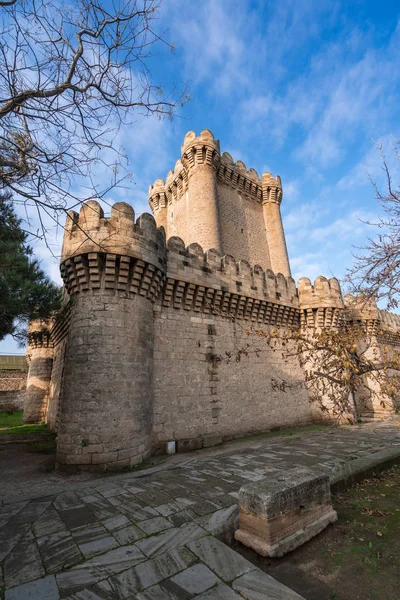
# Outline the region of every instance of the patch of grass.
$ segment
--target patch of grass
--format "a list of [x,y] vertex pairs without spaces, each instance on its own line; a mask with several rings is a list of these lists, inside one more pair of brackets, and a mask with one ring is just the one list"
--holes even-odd
[[22,422],[23,412],[21,411],[10,413],[0,412],[0,435],[7,435],[20,434],[33,433],[44,432],[48,431],[47,425],[43,424],[27,424],[23,425]]

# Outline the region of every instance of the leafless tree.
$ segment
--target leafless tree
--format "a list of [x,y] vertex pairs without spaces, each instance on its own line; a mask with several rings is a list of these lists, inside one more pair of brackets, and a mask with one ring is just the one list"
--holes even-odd
[[[39,217],[45,212],[57,221],[62,213],[91,197],[100,198],[125,177],[125,156],[115,140],[121,126],[129,124],[138,112],[144,115],[171,116],[187,98],[186,92],[164,91],[152,81],[148,62],[155,48],[167,44],[163,35],[156,32],[160,4],[158,0],[48,0],[0,0],[0,189],[11,190],[15,202],[19,199],[38,209]],[[110,185],[100,190],[92,173],[100,167],[110,173]]]
[[258,332],[272,349],[280,351],[286,359],[298,359],[303,371],[311,403],[335,425],[342,422],[355,423],[360,416],[358,402],[363,396],[369,406],[391,407],[400,393],[400,352],[386,343],[386,330],[376,325],[372,328],[361,322],[344,320],[338,327],[306,327]]
[[[231,321],[241,330],[244,335],[237,344],[222,354],[213,355],[213,361],[217,363],[235,363],[261,354],[267,347],[291,365],[297,362],[302,369],[311,404],[320,418],[330,422],[335,426],[341,423],[356,423],[363,408],[368,412],[368,407],[375,406],[390,413],[400,395],[400,351],[391,345],[390,333],[376,323],[372,326],[366,322],[351,318],[344,313],[337,326],[320,327],[308,325],[283,327],[269,326],[261,329],[247,321],[239,321],[234,313],[219,310],[210,305],[210,311],[215,315]],[[277,377],[281,386],[291,390],[293,383],[281,371]],[[365,306],[360,301],[359,306]]]
[[[382,144],[376,144],[382,158],[382,165],[386,182],[386,189],[381,191],[375,181],[372,181],[377,201],[383,210],[383,216],[377,219],[375,223],[367,223],[378,229],[378,235],[374,238],[370,238],[364,247],[358,248],[352,268],[348,270],[346,282],[352,294],[360,294],[368,300],[383,301],[389,309],[398,307],[400,296],[400,186],[394,179],[387,160]],[[394,139],[393,148],[396,159],[400,162],[400,142]]]

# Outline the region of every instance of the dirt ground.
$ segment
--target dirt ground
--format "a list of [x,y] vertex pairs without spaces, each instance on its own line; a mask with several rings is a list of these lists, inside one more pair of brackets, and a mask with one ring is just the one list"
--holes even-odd
[[330,526],[318,536],[297,550],[280,559],[265,559],[235,541],[234,548],[259,567],[309,600],[400,600],[400,464],[377,476],[367,479],[344,492],[336,494],[333,498],[333,504],[338,513],[338,522]]

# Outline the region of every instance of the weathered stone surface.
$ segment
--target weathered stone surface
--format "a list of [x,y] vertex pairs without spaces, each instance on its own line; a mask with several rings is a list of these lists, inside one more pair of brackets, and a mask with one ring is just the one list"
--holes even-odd
[[56,509],[60,511],[69,509],[74,508],[82,507],[83,505],[82,499],[73,491],[68,491],[58,494],[56,497],[53,504]]
[[255,569],[253,565],[230,548],[218,540],[210,536],[191,542],[187,546],[193,553],[213,571],[226,582],[229,582],[241,575],[249,571]]
[[[220,584],[213,588],[197,596],[196,595],[196,600],[241,600],[243,597],[233,591],[231,587],[230,587],[225,584]],[[267,600],[267,598],[264,599]]]
[[171,596],[166,592],[158,585],[155,585],[141,592],[136,595],[136,600],[171,600]]
[[[175,576],[196,563],[203,563],[222,580],[224,574],[213,571],[220,561],[224,569],[234,567],[225,577],[227,585],[217,585],[199,594],[200,599],[241,598],[256,593],[261,583],[251,583],[262,576],[256,576],[254,567],[236,555],[238,562],[235,569],[235,554],[226,546],[219,547],[219,551],[205,547],[201,538],[202,551],[192,552],[190,565],[177,560],[175,569],[169,568],[174,561],[163,561],[165,553],[176,550],[183,551],[193,535],[211,538],[202,527],[210,526],[216,534],[227,510],[228,522],[234,514],[233,507],[219,508],[212,514],[199,517],[190,508],[206,500],[218,504],[232,498],[248,476],[247,482],[256,477],[271,479],[297,464],[315,464],[330,474],[335,482],[348,474],[347,466],[362,463],[364,469],[369,465],[379,466],[379,460],[385,460],[384,447],[389,448],[386,458],[394,459],[400,452],[400,435],[397,423],[352,428],[328,429],[310,434],[279,438],[257,438],[234,442],[232,446],[203,456],[195,456],[172,468],[154,470],[136,476],[128,474],[106,479],[99,485],[81,486],[64,494],[26,503],[4,504],[0,512],[5,518],[0,532],[1,550],[7,545],[8,535],[14,544],[0,570],[0,589],[4,587],[1,576],[6,575],[6,590],[15,592],[11,579],[7,579],[7,568],[13,576],[18,568],[18,552],[13,556],[24,536],[24,544],[32,543],[33,548],[26,547],[25,562],[20,570],[23,577],[25,566],[34,565],[36,538],[57,541],[50,536],[70,532],[61,517],[57,518],[58,511],[86,505],[92,510],[93,505],[112,530],[112,535],[121,544],[127,547],[104,552],[96,558],[84,561],[83,555],[78,565],[65,569],[60,562],[57,574],[63,598],[69,594],[76,600],[120,600],[115,590],[108,588],[104,581],[118,574],[125,571],[134,573],[139,586],[163,579],[127,597],[131,600],[137,595],[162,600],[188,600],[194,596],[172,580]],[[119,510],[130,506],[123,491],[128,485],[140,493],[150,489],[160,491],[170,497],[169,508],[173,510],[166,520],[179,519],[179,525],[187,523],[184,527],[175,527],[145,539],[145,533],[132,523],[115,530],[129,520]],[[75,545],[112,536],[101,521],[72,529],[72,538]],[[243,594],[231,589],[232,583],[242,578]],[[145,545],[147,556],[136,549],[137,535]],[[138,499],[131,493],[131,499],[137,511]],[[244,579],[243,569],[251,568],[248,579]],[[56,560],[62,555],[62,548],[56,547]],[[147,507],[157,513],[160,507]],[[108,500],[117,500],[113,506]]]
[[149,506],[143,506],[143,503],[136,502],[131,498],[124,498],[118,505],[118,510],[124,514],[131,520],[135,522],[139,522],[147,520],[152,517],[159,516],[158,512],[153,508]]
[[203,447],[203,441],[201,437],[185,440],[178,440],[177,448],[177,452],[182,453],[200,449]]
[[72,535],[74,540],[78,545],[98,540],[109,536],[108,530],[101,524],[96,522],[86,526],[84,526],[77,529],[72,530]]
[[109,531],[113,532],[115,531],[123,528],[130,524],[129,520],[126,516],[122,515],[117,515],[117,516],[106,519],[103,522],[104,527],[106,527]]
[[18,502],[11,504],[7,504],[1,507],[0,512],[0,528],[2,527],[14,516],[24,507],[26,506],[27,502]]
[[89,558],[96,555],[101,554],[112,549],[117,548],[118,544],[115,538],[111,536],[89,541],[79,544],[79,548],[85,558]]
[[119,598],[126,598],[132,594],[132,592],[137,592],[149,587],[153,586],[163,580],[169,578],[193,563],[196,559],[194,555],[185,548],[175,548],[162,554],[151,560],[143,562],[136,566],[110,578],[110,583],[112,587],[116,592]]
[[277,581],[259,569],[256,569],[235,580],[232,585],[234,589],[244,596],[247,600],[264,600],[268,599],[275,600],[305,600],[295,592]]
[[113,535],[120,545],[125,545],[130,544],[138,540],[143,538],[146,534],[141,530],[133,525],[128,526],[113,532]]
[[331,504],[329,477],[323,473],[301,466],[279,472],[273,477],[252,484],[248,484],[242,487],[239,492],[239,506],[249,512],[256,514],[265,514],[270,520],[300,508],[304,500],[307,501],[307,505],[312,504],[325,506]]
[[82,560],[82,556],[77,545],[69,532],[65,530],[38,538],[37,542],[47,573],[55,573],[63,568],[67,568],[76,564]]
[[116,594],[107,580],[103,580],[87,588],[81,590],[67,597],[66,600],[120,600]]
[[197,564],[171,577],[171,581],[190,594],[198,594],[208,589],[221,581],[203,564]]
[[38,520],[34,523],[33,528],[36,537],[40,537],[51,534],[66,530],[65,529],[65,524],[58,513],[53,506],[49,506]]
[[164,533],[157,535],[138,541],[137,545],[144,554],[149,557],[160,554],[173,548],[185,545],[192,540],[195,540],[204,536],[207,532],[194,523],[188,523],[179,528],[173,528]]
[[12,588],[6,591],[5,596],[5,600],[59,600],[60,596],[54,576],[47,576],[47,577]]
[[146,535],[152,535],[173,527],[173,525],[168,520],[163,517],[154,517],[154,518],[140,522],[140,528],[144,531]]
[[224,508],[216,511],[210,515],[201,516],[196,518],[196,522],[210,533],[213,535],[217,536],[232,532],[238,528],[239,522],[239,511],[236,503],[228,508]]
[[62,596],[67,596],[77,592],[81,589],[92,586],[93,584],[114,574],[128,569],[145,559],[144,555],[140,551],[136,546],[132,545],[112,550],[102,555],[87,561],[74,568],[57,575],[57,583],[60,589]]
[[207,447],[211,447],[219,445],[221,445],[223,441],[223,439],[222,435],[208,435],[203,437],[203,446],[207,448]]
[[69,529],[72,530],[85,526],[89,525],[95,522],[95,518],[93,514],[87,506],[78,506],[76,507],[67,509],[59,510],[59,514],[61,518]]
[[329,477],[306,467],[297,467],[277,474],[270,478],[251,484],[243,486],[239,492],[239,528],[235,533],[235,538],[264,556],[281,556],[294,549],[316,535],[330,523],[337,519],[337,515],[331,504]]
[[4,566],[4,577],[6,586],[11,587],[43,577],[45,573],[39,551],[33,535],[29,532],[16,546],[12,552],[5,561]]

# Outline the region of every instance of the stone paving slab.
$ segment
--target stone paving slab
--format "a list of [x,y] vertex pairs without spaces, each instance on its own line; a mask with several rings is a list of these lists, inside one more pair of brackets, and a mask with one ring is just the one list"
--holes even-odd
[[251,481],[255,482],[295,465],[312,466],[328,473],[333,485],[386,461],[400,459],[400,428],[395,421],[352,428],[328,429],[291,437],[251,438],[201,453],[174,457],[160,468],[109,477],[80,485],[76,489],[54,490],[44,498],[3,498],[0,508],[0,598],[7,600],[41,599],[98,600],[138,599],[143,600],[191,600],[241,600],[298,600],[299,596],[255,567],[214,536],[231,537],[238,524],[237,494],[241,486]]

